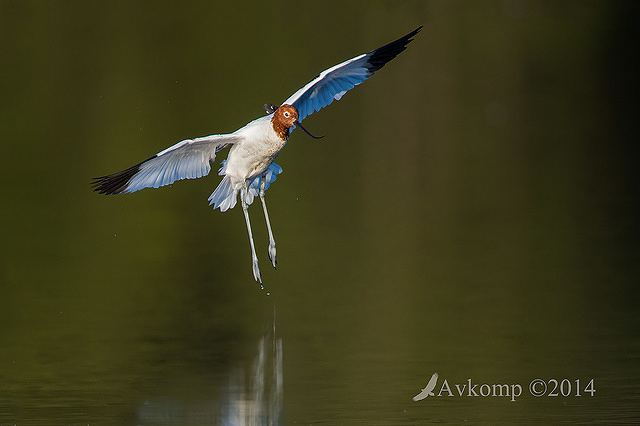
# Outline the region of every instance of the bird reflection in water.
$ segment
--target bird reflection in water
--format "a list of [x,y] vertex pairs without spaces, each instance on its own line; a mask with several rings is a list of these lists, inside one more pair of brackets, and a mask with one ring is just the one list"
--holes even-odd
[[283,344],[281,338],[276,338],[275,317],[275,309],[274,316],[273,328],[258,341],[258,353],[253,364],[248,387],[242,370],[232,375],[226,393],[227,399],[223,402],[222,415],[218,423],[222,425],[281,425],[281,417],[283,397]]
[[190,402],[181,401],[171,398],[153,398],[144,402],[138,409],[138,421],[145,424],[164,424],[171,423],[194,424],[215,424],[228,426],[251,425],[278,425],[283,424],[281,419],[283,403],[283,345],[282,338],[276,337],[275,308],[274,309],[273,324],[257,342],[257,353],[247,378],[244,368],[232,369],[228,374],[227,384],[220,389],[217,400]]

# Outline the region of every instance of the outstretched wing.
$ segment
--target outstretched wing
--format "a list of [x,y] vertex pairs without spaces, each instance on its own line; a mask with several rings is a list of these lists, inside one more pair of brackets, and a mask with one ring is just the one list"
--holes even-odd
[[242,138],[233,134],[229,135],[215,135],[185,140],[178,143],[146,160],[127,169],[110,175],[94,178],[93,186],[94,190],[102,194],[117,194],[134,192],[147,187],[156,188],[173,183],[177,180],[199,178],[207,175],[210,171],[210,165],[215,158],[216,152],[231,144],[239,142]]
[[428,383],[425,389],[426,390],[429,392],[430,392],[435,388],[439,376],[437,372],[433,374]]
[[428,397],[429,396],[434,396],[433,390],[436,386],[438,377],[438,373],[437,372],[433,374],[426,387],[422,389],[420,393],[413,397],[413,401],[417,402]]
[[325,70],[282,103],[294,106],[298,110],[300,123],[307,116],[325,107],[335,100],[339,100],[344,94],[373,75],[377,71],[403,51],[412,39],[420,30],[422,26],[408,34],[384,46],[365,54],[360,55]]

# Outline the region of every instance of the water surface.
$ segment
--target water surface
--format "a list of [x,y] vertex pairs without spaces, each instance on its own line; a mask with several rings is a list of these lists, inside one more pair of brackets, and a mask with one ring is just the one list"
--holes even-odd
[[[639,390],[638,287],[637,71],[628,52],[637,33],[635,2],[324,2],[316,4],[258,3],[250,14],[245,6],[194,2],[174,4],[152,2],[64,3],[1,1],[0,6],[0,131],[4,148],[1,160],[0,353],[0,424],[421,424],[637,423]],[[365,84],[304,122],[308,130],[327,136],[318,142],[296,132],[277,161],[285,169],[266,197],[278,246],[278,271],[271,270],[267,257],[267,234],[259,207],[250,208],[266,291],[252,281],[248,243],[241,211],[213,212],[205,201],[220,179],[216,175],[130,195],[106,197],[90,192],[89,178],[126,168],[185,138],[232,131],[263,114],[262,104],[281,102],[321,70],[401,36],[420,25],[425,27],[406,51]],[[522,395],[481,395],[493,385],[520,385]],[[440,376],[432,397],[412,401],[436,371]],[[528,389],[534,379],[542,379],[550,390],[536,398]],[[563,385],[551,396],[554,380]]]

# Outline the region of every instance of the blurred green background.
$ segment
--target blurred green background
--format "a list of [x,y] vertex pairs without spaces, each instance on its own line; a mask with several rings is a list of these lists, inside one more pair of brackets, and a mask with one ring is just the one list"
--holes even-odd
[[[640,421],[638,161],[638,3],[630,1],[346,1],[298,2],[21,1],[0,0],[0,220],[0,424],[374,424],[580,422],[631,424]],[[266,231],[259,204],[250,209],[266,292],[253,282],[246,230],[240,207],[222,214],[208,207],[207,198],[220,180],[217,175],[124,196],[100,196],[89,189],[90,178],[124,169],[185,138],[231,132],[263,114],[264,102],[278,104],[322,70],[400,37],[420,25],[425,26],[405,52],[339,102],[305,120],[305,128],[327,137],[317,142],[296,131],[277,161],[285,169],[266,197],[278,247],[278,271],[268,265]],[[450,383],[519,383],[525,388],[520,398],[443,396],[411,401],[435,371]],[[595,396],[532,397],[526,388],[533,378],[595,381]]]

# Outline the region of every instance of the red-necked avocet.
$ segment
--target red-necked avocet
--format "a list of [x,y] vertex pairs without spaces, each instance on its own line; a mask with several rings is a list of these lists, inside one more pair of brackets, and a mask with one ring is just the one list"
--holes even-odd
[[265,105],[267,115],[252,121],[231,134],[220,134],[184,140],[123,171],[93,179],[94,190],[102,194],[115,194],[130,193],[146,188],[156,188],[173,183],[177,180],[199,178],[207,175],[218,151],[230,147],[227,159],[223,161],[219,173],[223,178],[209,198],[209,204],[223,212],[236,206],[238,191],[248,231],[251,250],[253,274],[256,281],[262,283],[248,212],[248,208],[256,195],[260,198],[268,229],[269,241],[268,255],[275,269],[276,265],[276,246],[265,202],[265,192],[283,169],[273,161],[286,144],[292,129],[299,127],[312,137],[316,138],[301,126],[303,119],[342,97],[345,93],[366,80],[405,49],[422,26],[404,36],[368,53],[362,54],[325,70],[288,98],[278,107]]

